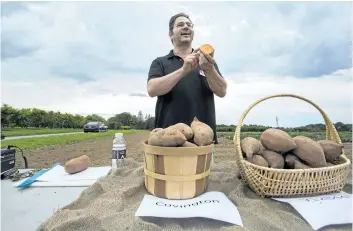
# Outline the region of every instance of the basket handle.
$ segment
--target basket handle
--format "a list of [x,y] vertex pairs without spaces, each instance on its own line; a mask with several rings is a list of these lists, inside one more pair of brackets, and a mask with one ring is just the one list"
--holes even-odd
[[[277,94],[275,95],[271,95],[260,99],[251,104],[243,113],[238,123],[233,140],[234,142],[236,150],[237,148],[236,157],[236,162],[241,171],[242,177],[245,177],[242,170],[244,167],[244,165],[242,161],[243,157],[242,156],[242,152],[240,144],[241,140],[240,139],[240,135],[241,127],[246,116],[252,108],[261,102],[271,98],[282,97],[291,97],[300,99],[305,101],[312,105],[320,112],[324,119],[326,126],[326,139],[334,141],[340,144],[342,143],[338,133],[332,122],[330,120],[324,111],[317,105],[313,102],[308,99],[304,98],[304,97],[293,94]],[[343,149],[342,153],[343,157],[345,153]]]

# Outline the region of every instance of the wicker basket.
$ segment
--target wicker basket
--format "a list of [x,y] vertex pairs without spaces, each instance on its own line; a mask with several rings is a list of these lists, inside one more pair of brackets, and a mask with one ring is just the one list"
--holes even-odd
[[144,162],[145,186],[148,192],[160,198],[173,199],[188,199],[196,197],[204,193],[207,188],[210,171],[210,166],[212,155],[214,151],[214,145],[195,147],[161,147],[148,145],[147,141],[143,143],[144,147]]
[[339,157],[338,161],[334,166],[308,169],[276,169],[259,166],[251,163],[243,158],[242,152],[240,144],[241,140],[240,135],[241,128],[245,117],[252,108],[259,103],[270,98],[281,97],[291,97],[301,99],[309,103],[319,110],[324,119],[326,126],[326,139],[334,141],[341,144],[340,138],[336,129],[323,110],[313,102],[303,97],[291,94],[279,94],[277,95],[267,96],[253,103],[243,113],[240,119],[234,135],[234,142],[236,150],[236,162],[240,172],[243,182],[247,184],[256,194],[262,197],[282,197],[303,196],[318,195],[341,191],[346,182],[349,171],[350,161],[345,155],[344,150]]

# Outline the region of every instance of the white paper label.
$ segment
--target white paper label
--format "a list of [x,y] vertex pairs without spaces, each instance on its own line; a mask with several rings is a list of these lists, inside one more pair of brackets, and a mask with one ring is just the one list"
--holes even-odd
[[302,216],[311,226],[315,230],[316,230],[328,225],[344,224],[348,224],[352,223],[353,218],[352,209],[352,195],[344,192],[335,193],[319,196],[310,197],[290,198],[271,198],[278,201],[290,203]]
[[243,227],[243,224],[239,213],[235,205],[221,192],[207,192],[200,196],[192,199],[178,200],[171,200],[160,198],[150,195],[145,195],[138,209],[135,214],[135,216],[149,216],[154,217],[177,218],[200,217],[208,218],[222,221],[238,225]]

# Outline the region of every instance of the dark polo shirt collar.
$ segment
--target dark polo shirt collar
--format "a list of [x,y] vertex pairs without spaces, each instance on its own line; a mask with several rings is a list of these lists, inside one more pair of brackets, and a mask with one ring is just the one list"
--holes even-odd
[[[174,49],[170,50],[169,54],[167,55],[167,59],[172,59],[170,58],[176,57],[176,56],[173,51],[173,50]],[[192,53],[194,50],[194,48],[192,48]]]

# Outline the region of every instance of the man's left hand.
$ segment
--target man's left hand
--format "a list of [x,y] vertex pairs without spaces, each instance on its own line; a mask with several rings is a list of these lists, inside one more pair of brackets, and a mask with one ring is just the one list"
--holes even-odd
[[207,71],[211,70],[214,66],[215,61],[213,57],[208,54],[206,54],[201,51],[200,52],[199,63],[200,69],[206,72]]

